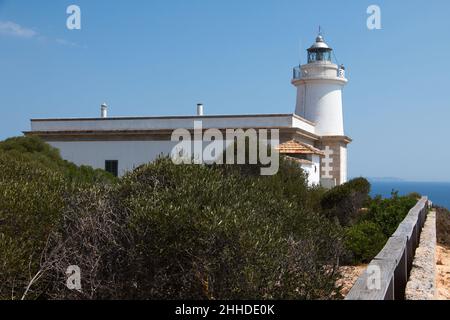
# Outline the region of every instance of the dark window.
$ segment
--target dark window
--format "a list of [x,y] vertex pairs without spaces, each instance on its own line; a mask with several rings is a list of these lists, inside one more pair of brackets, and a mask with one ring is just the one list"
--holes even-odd
[[106,160],[105,163],[105,171],[106,171],[112,174],[117,177],[118,175],[118,161],[116,160]]

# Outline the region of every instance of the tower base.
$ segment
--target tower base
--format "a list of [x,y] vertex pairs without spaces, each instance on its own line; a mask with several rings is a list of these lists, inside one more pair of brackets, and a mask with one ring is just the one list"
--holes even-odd
[[323,136],[318,143],[318,147],[325,153],[325,157],[323,157],[321,165],[321,185],[326,188],[331,188],[335,186],[343,184],[347,182],[347,147],[352,141],[348,136]]

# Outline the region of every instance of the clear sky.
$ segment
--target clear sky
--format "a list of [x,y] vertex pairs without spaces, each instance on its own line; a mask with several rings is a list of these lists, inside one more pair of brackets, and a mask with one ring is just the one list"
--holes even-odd
[[[44,1],[0,0],[0,139],[18,135],[24,130],[29,130],[29,119],[44,117],[98,117],[100,103],[108,102],[110,116],[172,115],[194,114],[196,102],[204,102],[206,114],[275,113],[294,113],[296,89],[290,84],[293,66],[305,61],[305,49],[313,43],[320,24],[326,40],[334,49],[338,60],[346,65],[349,82],[344,93],[345,132],[354,139],[349,150],[349,176],[390,177],[426,181],[450,181],[450,124],[450,1],[446,0],[370,0],[333,1],[217,0],[113,0],[51,0]],[[79,5],[82,13],[82,30],[68,30],[66,8],[72,4]],[[381,7],[382,30],[368,30],[366,9],[371,3]]]

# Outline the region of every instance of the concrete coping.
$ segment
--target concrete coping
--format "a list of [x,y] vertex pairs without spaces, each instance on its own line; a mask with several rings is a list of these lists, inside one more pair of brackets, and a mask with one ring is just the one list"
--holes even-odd
[[394,274],[396,266],[396,262],[389,260],[380,260],[374,259],[369,265],[362,275],[358,279],[346,298],[346,300],[393,300],[394,296]]
[[402,258],[405,252],[405,248],[408,238],[404,235],[400,235],[398,236],[394,236],[390,238],[383,249],[379,253],[375,258],[379,260],[391,260],[398,264]]
[[393,235],[393,237],[399,237],[406,236],[409,240],[412,236],[414,231],[414,228],[416,224],[412,222],[402,222],[397,229]]

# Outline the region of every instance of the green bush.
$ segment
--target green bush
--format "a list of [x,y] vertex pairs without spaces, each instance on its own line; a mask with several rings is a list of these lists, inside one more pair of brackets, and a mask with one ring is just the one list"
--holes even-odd
[[[281,159],[279,173],[274,176],[263,177],[254,174],[256,167],[226,166],[222,167],[189,165],[177,166],[165,158],[139,168],[122,179],[112,179],[103,172],[79,167],[62,160],[57,151],[36,138],[15,138],[0,143],[0,253],[2,260],[0,267],[0,299],[19,299],[26,293],[26,299],[250,299],[325,299],[338,297],[339,291],[335,284],[338,275],[338,264],[343,248],[341,228],[311,208],[318,208],[323,189],[308,188],[305,174],[295,163]],[[69,291],[65,286],[65,270],[70,265],[79,265],[82,270],[83,292]],[[38,281],[30,282],[36,274],[40,275]]]
[[350,181],[349,182],[334,188],[325,193],[321,201],[322,210],[326,216],[333,220],[337,219],[342,226],[349,226],[355,223],[355,221],[358,217],[360,210],[369,198],[370,188],[370,184],[365,178],[358,178]]
[[335,266],[339,252],[339,232],[327,220],[303,207],[299,198],[305,197],[301,190],[306,183],[302,171],[288,163],[282,163],[278,175],[271,177],[251,177],[238,174],[223,174],[223,170],[196,166],[175,166],[166,158],[128,175],[123,182],[123,189],[127,194],[124,200],[126,208],[132,212],[131,226],[136,238],[141,240],[138,246],[143,254],[138,260],[145,262],[138,270],[147,270],[142,280],[150,286],[155,298],[213,298],[218,299],[317,298],[331,295],[335,292],[333,275],[324,269],[324,265]]
[[[143,166],[124,177],[117,187],[103,192],[76,192],[71,202],[76,203],[66,215],[71,217],[56,236],[64,252],[71,252],[72,261],[85,269],[96,271],[89,274],[84,287],[96,289],[84,291],[82,298],[185,299],[306,299],[335,298],[338,293],[335,283],[339,258],[342,250],[340,229],[325,218],[304,208],[296,199],[304,196],[293,189],[295,183],[305,184],[301,170],[286,163],[276,177],[260,177],[244,175],[220,168],[190,165],[175,166],[169,159],[160,159],[154,163]],[[52,293],[52,298],[78,298],[62,287]],[[90,227],[82,223],[77,216],[91,222]],[[109,254],[99,256],[98,252],[115,252],[114,258]],[[90,235],[92,230],[106,230],[100,234]],[[73,236],[64,233],[67,229],[81,232],[72,232]],[[78,241],[85,232],[84,241]],[[61,274],[61,268],[56,268],[57,274]],[[91,268],[96,260],[96,268]],[[287,183],[283,190],[283,182]]]
[[[0,256],[2,260],[0,267],[0,299],[19,299],[24,294],[29,283],[41,268],[41,262],[43,251],[47,248],[49,238],[60,225],[62,218],[62,212],[66,205],[65,198],[70,195],[77,185],[89,185],[95,182],[109,183],[115,181],[114,177],[102,170],[95,170],[89,167],[78,167],[62,159],[59,155],[59,151],[36,137],[17,137],[0,142]],[[33,284],[32,289],[27,292],[27,298],[41,297],[45,290],[41,277],[38,282]]]
[[388,239],[384,234],[380,227],[375,222],[365,221],[351,227],[346,230],[346,235],[345,242],[346,248],[350,250],[352,254],[353,262],[358,263],[368,263],[382,250]]
[[391,237],[392,235],[397,229],[399,225],[405,218],[409,212],[416,204],[418,200],[415,196],[409,197],[411,196],[400,197],[397,193],[393,193],[391,198],[384,199],[377,197],[370,201],[367,214],[361,218],[362,220],[374,222],[379,226],[386,237]]
[[[12,157],[8,154],[0,153],[0,255],[1,259],[0,268],[0,299],[21,298],[27,285],[39,269],[41,256],[50,235],[59,222],[59,214],[63,206],[62,196],[66,191],[65,181],[61,174],[46,168],[38,162],[32,162],[18,161],[16,157]],[[37,291],[30,293],[29,297],[37,297],[41,293]]]
[[379,196],[369,200],[367,203],[367,211],[357,219],[354,224],[346,229],[346,239],[345,244],[346,248],[350,253],[350,260],[354,263],[368,262],[373,259],[376,255],[384,246],[388,239],[393,235],[412,207],[414,207],[418,200],[415,193],[404,197],[399,197],[397,192],[393,192],[391,198],[383,199]]
[[91,183],[100,182],[109,183],[117,181],[111,174],[103,170],[96,169],[86,166],[78,166],[61,158],[59,151],[37,137],[32,136],[30,137],[16,137],[0,142],[0,153],[8,154],[20,161],[38,163],[44,167],[59,172],[71,182],[80,183]]
[[411,192],[413,193],[408,194],[407,197],[416,199],[418,202],[422,197],[423,196],[419,193],[417,192]]

